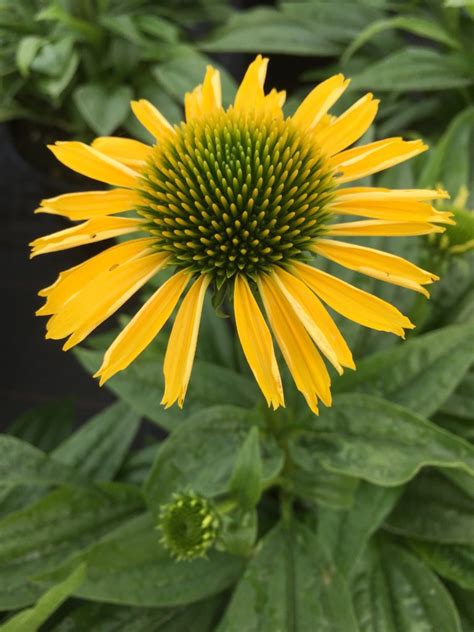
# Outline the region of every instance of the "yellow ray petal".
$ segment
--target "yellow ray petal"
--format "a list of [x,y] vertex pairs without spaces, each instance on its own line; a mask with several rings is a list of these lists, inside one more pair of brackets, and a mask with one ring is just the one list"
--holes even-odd
[[155,242],[155,238],[144,238],[126,241],[111,247],[92,257],[81,264],[60,273],[55,283],[39,292],[40,296],[47,297],[47,302],[35,313],[41,316],[53,314],[60,309],[91,281],[104,272],[119,265],[145,254]]
[[351,80],[346,80],[342,74],[338,74],[322,82],[307,95],[296,111],[292,119],[301,129],[305,130],[314,128],[328,111],[337,101],[343,93]]
[[422,285],[429,284],[438,279],[436,275],[422,269],[401,257],[370,248],[326,239],[320,239],[311,246],[311,250],[318,254],[335,262],[347,268],[355,270],[361,273],[374,278],[420,292],[426,296],[430,295]]
[[220,72],[211,66],[209,65],[206,70],[206,74],[202,86],[202,107],[204,112],[212,112],[221,109],[222,105],[222,96]]
[[367,220],[334,224],[328,225],[325,231],[325,235],[338,237],[347,236],[411,236],[424,235],[434,233],[441,233],[445,231],[445,227],[425,222],[402,222],[378,220]]
[[132,188],[136,186],[139,173],[127,166],[89,146],[83,143],[75,141],[68,141],[64,142],[58,142],[54,145],[48,145],[48,147],[53,153],[58,160],[71,169],[81,174],[96,180],[112,185]]
[[319,349],[333,365],[340,375],[344,372],[342,366],[355,369],[354,363],[350,349],[334,322],[317,297],[304,283],[293,275],[280,268],[275,268],[272,276],[300,320]]
[[174,134],[175,132],[172,126],[160,112],[148,101],[144,99],[131,102],[131,107],[134,114],[139,121],[150,133],[158,141],[168,138],[170,134]]
[[359,202],[363,203],[370,202],[382,202],[419,201],[417,202],[439,199],[446,199],[450,197],[447,191],[440,189],[391,189],[379,187],[349,187],[338,189],[333,193],[338,202]]
[[108,215],[122,212],[133,209],[140,203],[140,199],[137,193],[130,189],[122,189],[118,188],[113,190],[85,192],[66,194],[51,198],[45,199],[41,201],[41,207],[35,210],[35,213],[45,213],[61,215],[67,217],[72,220],[81,220],[90,219],[94,217]]
[[293,271],[326,303],[333,309],[345,317],[364,326],[380,331],[390,332],[405,338],[404,329],[411,329],[415,326],[395,307],[379,298],[353,286],[346,282],[327,273],[302,263],[293,262]]
[[258,285],[269,320],[279,346],[297,387],[305,398],[310,408],[314,413],[318,415],[318,396],[327,406],[331,405],[330,378],[325,365],[321,357],[301,322],[295,315],[289,303],[276,284],[268,275],[261,274],[258,280]]
[[162,403],[167,408],[177,401],[180,408],[182,408],[192,370],[204,298],[211,279],[208,275],[201,275],[194,283],[184,299],[178,311],[168,343],[164,361],[165,388]]
[[332,163],[340,173],[337,177],[338,183],[343,183],[355,180],[379,172],[409,159],[427,150],[428,147],[420,140],[408,141],[398,138],[394,138],[380,141],[348,150],[339,154]]
[[235,110],[249,109],[253,109],[257,108],[262,104],[264,96],[264,85],[269,58],[264,58],[259,54],[254,61],[250,64],[242,81],[237,91],[234,103]]
[[166,264],[169,257],[161,253],[152,253],[123,263],[102,273],[90,282],[64,305],[63,309],[51,318],[47,324],[47,338],[60,339],[72,334],[63,347],[64,351],[82,341],[88,334],[117,310],[139,289]]
[[407,199],[403,198],[399,199],[388,199],[379,201],[370,199],[366,200],[361,199],[347,200],[341,197],[334,200],[329,207],[334,214],[343,215],[356,215],[376,219],[399,222],[425,222],[453,224],[452,213],[445,211],[438,211],[430,204],[426,202]]
[[286,98],[286,92],[282,91],[278,92],[276,89],[272,89],[268,95],[264,96],[262,103],[262,108],[264,108],[266,112],[268,112],[277,117],[283,117],[283,113],[282,108],[285,102]]
[[340,116],[335,119],[331,124],[320,131],[316,130],[316,139],[325,154],[332,156],[351,145],[356,141],[365,133],[372,123],[376,115],[379,101],[373,99],[373,95],[369,93],[360,99]]
[[31,258],[38,255],[79,246],[90,243],[93,243],[128,233],[139,231],[143,227],[143,219],[102,216],[93,218],[85,222],[67,229],[63,230],[38,238],[29,244],[32,248]]
[[234,306],[237,329],[242,348],[256,380],[266,399],[268,406],[273,406],[274,409],[284,405],[284,398],[280,375],[273,347],[271,335],[247,281],[243,275],[237,275],[234,288]]
[[164,283],[143,306],[120,333],[106,352],[102,365],[93,377],[100,377],[100,386],[115,374],[124,369],[139,355],[143,352],[158,334],[171,315],[191,276],[187,271],[180,271],[175,274]]
[[131,167],[140,169],[150,156],[152,151],[152,147],[134,139],[115,137],[98,137],[92,143],[92,147],[112,158],[122,163]]

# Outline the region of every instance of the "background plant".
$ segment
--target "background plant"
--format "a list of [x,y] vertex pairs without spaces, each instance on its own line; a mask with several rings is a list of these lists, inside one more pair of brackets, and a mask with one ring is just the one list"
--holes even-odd
[[[108,386],[118,401],[74,432],[72,407],[64,401],[25,413],[0,439],[0,602],[5,630],[108,630],[287,631],[370,632],[374,630],[466,632],[474,628],[474,287],[473,215],[474,117],[469,39],[474,23],[469,2],[322,2],[312,0],[234,13],[200,45],[203,51],[269,51],[318,57],[318,76],[338,69],[354,77],[353,90],[374,89],[382,98],[382,122],[371,134],[422,135],[433,145],[428,155],[363,184],[405,188],[444,185],[453,196],[447,204],[463,220],[441,237],[394,240],[389,249],[441,274],[429,302],[417,300],[404,291],[367,278],[357,284],[396,304],[418,324],[407,342],[337,320],[357,358],[358,370],[334,379],[335,404],[314,418],[286,379],[287,408],[270,412],[260,397],[233,336],[231,319],[216,319],[206,304],[196,362],[184,410],[160,408],[165,332],[127,371],[112,378]],[[219,528],[204,558],[177,562],[159,526],[168,507],[192,493],[218,516]],[[94,372],[115,331],[96,336],[76,355],[87,371]],[[162,14],[178,30],[196,23],[192,11],[181,20]],[[292,108],[305,92],[306,73],[289,101]],[[171,87],[156,83],[156,104]],[[382,237],[364,243],[381,247]],[[434,54],[438,71],[428,61]]]

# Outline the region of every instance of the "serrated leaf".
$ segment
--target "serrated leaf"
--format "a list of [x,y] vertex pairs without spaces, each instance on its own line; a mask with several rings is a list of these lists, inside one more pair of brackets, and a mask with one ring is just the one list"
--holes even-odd
[[416,632],[461,632],[459,617],[451,598],[442,584],[424,563],[406,550],[385,539],[379,538],[368,549],[357,569],[352,586],[354,607],[360,628],[360,632]]
[[31,604],[44,591],[28,581],[32,575],[54,568],[60,564],[67,556],[80,550],[137,513],[143,506],[142,498],[136,489],[122,484],[106,483],[91,489],[72,489],[64,488],[54,491],[30,507],[9,515],[0,521],[0,609],[14,609]]
[[177,563],[161,545],[155,526],[155,522],[149,514],[144,514],[127,523],[82,553],[74,556],[58,569],[34,579],[42,583],[60,581],[70,568],[82,562],[87,563],[87,574],[84,582],[75,593],[79,597],[112,603],[151,607],[164,607],[181,605],[194,602],[220,592],[232,585],[241,574],[244,563],[238,558],[214,551],[209,552],[208,559],[199,558],[185,563]]
[[336,397],[331,408],[323,410],[319,417],[307,417],[308,431],[290,444],[290,451],[295,461],[309,471],[315,462],[332,471],[364,479],[377,485],[388,486],[397,486],[409,480],[423,467],[429,465],[450,468],[456,468],[474,474],[474,446],[441,429],[434,424],[416,415],[407,409],[387,401],[367,395],[349,394]]
[[383,59],[365,67],[363,71],[353,76],[352,87],[358,89],[372,89],[380,91],[415,91],[446,90],[468,86],[474,81],[457,60],[429,48],[419,47],[409,47],[391,54]]
[[130,102],[133,97],[133,92],[130,86],[125,85],[109,87],[95,83],[84,84],[75,89],[73,96],[73,100],[83,118],[93,131],[99,135],[104,136],[108,136],[118,128],[125,120],[129,114],[130,106]]
[[349,577],[353,569],[361,555],[371,535],[377,530],[393,507],[399,496],[401,488],[382,488],[362,482],[357,489],[354,496],[353,506],[347,511],[336,511],[321,507],[318,511],[318,538],[330,553],[335,564],[345,577]]
[[264,537],[256,555],[247,568],[233,595],[231,602],[216,632],[287,632],[339,632],[358,632],[347,587],[344,580],[327,558],[312,532],[305,526],[295,522],[290,526],[278,525]]
[[[183,411],[175,407],[165,410],[161,404],[164,382],[161,356],[151,359],[138,358],[125,372],[117,374],[107,382],[107,386],[120,398],[126,401],[134,410],[170,431],[195,411],[205,407],[221,404],[222,400],[231,405],[252,407],[259,398],[254,381],[229,369],[196,359],[186,398],[185,410]],[[95,371],[101,365],[103,353],[95,350],[78,349],[76,355],[83,366],[89,371]]]
[[474,358],[474,322],[463,325],[455,325],[425,334],[387,350],[381,351],[361,360],[358,364],[357,371],[343,374],[334,384],[334,393],[354,391],[380,396],[402,405],[428,417],[438,409],[454,390],[463,377]]
[[388,527],[395,533],[417,539],[450,544],[474,544],[474,498],[440,473],[434,472],[425,472],[408,485],[398,504],[387,520]]
[[234,494],[243,508],[250,509],[258,504],[260,497],[263,478],[263,468],[260,450],[259,437],[259,432],[257,427],[253,425],[244,441],[237,454],[229,485],[230,492]]
[[[237,453],[244,443],[249,430],[255,422],[255,416],[245,409],[229,406],[216,406],[191,415],[188,420],[182,423],[160,446],[155,461],[145,485],[145,494],[148,503],[154,513],[158,515],[162,503],[167,502],[173,493],[188,489],[207,497],[213,497],[228,490]],[[278,475],[284,460],[283,454],[273,437],[261,436],[262,482],[268,482]],[[205,464],[212,464],[209,468]]]
[[52,457],[61,462],[76,468],[93,480],[111,480],[117,472],[129,448],[138,429],[140,421],[139,415],[123,402],[117,402],[95,416],[65,441],[52,453]]
[[38,629],[59,607],[80,585],[84,579],[85,575],[85,565],[80,565],[62,582],[54,586],[41,596],[35,606],[17,614],[0,626],[1,632],[36,632]]

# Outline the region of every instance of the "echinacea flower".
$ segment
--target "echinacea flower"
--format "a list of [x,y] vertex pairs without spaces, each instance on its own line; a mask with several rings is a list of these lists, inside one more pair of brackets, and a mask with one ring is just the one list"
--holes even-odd
[[[420,235],[444,231],[442,224],[450,223],[450,213],[435,210],[429,201],[447,197],[442,190],[391,189],[344,185],[412,158],[427,148],[420,140],[408,141],[395,137],[349,148],[368,130],[376,115],[378,102],[368,93],[338,117],[328,114],[349,83],[340,73],[321,83],[306,97],[292,117],[283,116],[284,92],[263,92],[268,59],[258,56],[248,68],[231,107],[222,108],[219,72],[209,66],[202,84],[185,96],[186,122],[174,127],[146,100],[132,102],[133,113],[156,140],[153,146],[121,137],[98,137],[90,146],[79,142],[59,142],[49,148],[61,162],[77,172],[113,186],[111,190],[68,194],[42,201],[38,212],[53,213],[84,222],[33,241],[33,256],[134,233],[139,236],[109,248],[85,262],[60,274],[56,282],[39,293],[47,299],[38,314],[51,316],[47,325],[47,338],[67,338],[64,350],[79,343],[161,270],[171,267],[174,271],[128,323],[108,349],[98,373],[101,383],[125,368],[152,342],[180,302],[164,358],[165,389],[162,404],[183,404],[193,364],[204,297],[211,290],[217,302],[225,296],[232,299],[237,330],[245,357],[269,405],[275,408],[285,403],[271,330],[297,386],[315,413],[319,398],[326,406],[331,404],[330,377],[321,354],[341,373],[345,367],[355,368],[351,352],[324,304],[361,325],[403,336],[412,323],[392,305],[317,268],[319,256],[363,274],[422,293],[438,277],[398,256],[339,240],[343,237]],[[364,219],[340,223],[336,216],[358,216]],[[258,301],[262,302],[270,328]]]

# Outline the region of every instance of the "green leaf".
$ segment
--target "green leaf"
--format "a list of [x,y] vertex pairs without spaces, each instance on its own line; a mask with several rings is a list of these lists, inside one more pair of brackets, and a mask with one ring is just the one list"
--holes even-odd
[[[185,93],[191,91],[199,84],[201,84],[204,78],[207,66],[210,62],[209,58],[188,47],[182,47],[181,52],[177,55],[160,64],[153,67],[152,74],[165,90],[181,103]],[[213,62],[213,65],[219,68],[221,75],[223,102],[228,105],[234,98],[236,87],[234,81],[225,68]]]
[[57,77],[46,77],[38,79],[37,83],[40,91],[47,96],[54,100],[56,107],[58,104],[59,98],[69,85],[74,77],[78,68],[80,60],[79,56],[74,50],[63,67],[61,74]]
[[236,496],[243,508],[250,509],[258,504],[262,490],[263,468],[259,440],[259,429],[254,425],[250,430],[244,442],[238,452],[235,462],[229,485],[229,490]]
[[[255,422],[255,415],[245,409],[229,406],[217,406],[197,413],[191,416],[176,429],[160,446],[156,459],[145,486],[145,496],[154,513],[158,515],[162,503],[167,502],[173,493],[189,489],[206,497],[214,497],[228,490],[237,453],[244,443],[250,429]],[[283,464],[283,454],[273,437],[261,437],[262,479],[265,484],[277,476]]]
[[470,166],[471,162],[470,149],[474,132],[474,106],[469,106],[453,119],[433,150],[429,152],[418,182],[419,187],[432,187],[442,183],[454,197],[463,185],[470,188],[471,184],[471,175]]
[[263,539],[256,555],[247,568],[233,595],[231,602],[216,632],[293,632],[297,630],[301,632],[357,632],[358,628],[355,621],[348,589],[344,580],[327,558],[313,533],[304,525],[295,523],[290,526],[278,525]]
[[349,576],[360,557],[371,535],[377,530],[393,507],[399,496],[401,488],[382,488],[362,482],[356,491],[353,504],[349,511],[336,511],[321,507],[318,512],[318,537],[327,551],[331,552],[333,561],[344,576]]
[[31,576],[56,567],[69,555],[78,551],[95,541],[138,512],[143,507],[143,501],[136,489],[122,484],[106,483],[91,489],[74,489],[62,488],[51,493],[32,506],[10,515],[0,521],[0,609],[13,609],[29,605],[41,594],[42,590],[28,581]]
[[449,544],[474,544],[474,498],[440,473],[432,472],[425,472],[408,485],[399,503],[387,520],[388,527],[395,533],[417,539]]
[[359,483],[359,479],[329,471],[316,462],[311,462],[311,469],[306,470],[301,467],[294,467],[289,473],[293,487],[292,490],[297,496],[306,501],[336,509],[346,509],[351,507],[354,499],[354,495]]
[[85,581],[75,593],[78,597],[100,601],[137,606],[156,607],[175,606],[193,602],[223,591],[235,582],[242,572],[243,562],[239,559],[211,550],[207,559],[200,558],[184,563],[177,563],[162,546],[152,518],[148,513],[134,519],[82,553],[72,557],[62,566],[56,570],[36,578],[37,581],[46,582],[60,581],[71,568],[81,562],[87,562],[87,575]]
[[474,590],[474,546],[458,545],[449,545],[440,543],[417,541],[412,541],[411,544],[416,553],[440,575],[455,582],[463,588],[470,590]]
[[223,550],[232,555],[241,556],[250,556],[255,545],[258,533],[258,516],[255,508],[248,511],[240,510],[234,511],[230,514],[221,517],[222,523],[222,529],[219,535],[219,550]]
[[383,59],[365,67],[363,71],[353,77],[351,86],[355,89],[373,89],[379,91],[419,91],[444,90],[463,87],[472,84],[473,80],[457,60],[429,48],[417,47],[409,47],[391,54]]
[[316,24],[292,15],[286,15],[273,8],[262,7],[244,11],[236,12],[227,23],[204,42],[200,45],[205,51],[234,52],[246,52],[255,53],[263,50],[268,53],[284,53],[292,55],[303,55],[328,56],[337,54],[340,49],[335,43],[327,39],[324,28],[318,28]]
[[454,600],[460,614],[464,632],[472,632],[474,629],[474,592],[464,590],[454,585],[450,585],[449,588],[451,595]]
[[433,414],[444,402],[455,389],[474,359],[474,323],[447,327],[415,338],[394,348],[378,352],[360,361],[356,372],[346,373],[334,383],[334,392],[355,391],[380,396],[405,406],[427,417]]
[[474,474],[474,446],[439,428],[434,424],[416,415],[407,409],[384,400],[366,395],[349,394],[336,397],[332,407],[323,411],[319,417],[308,417],[308,432],[297,439],[290,445],[290,451],[296,462],[309,471],[316,462],[326,468],[343,474],[362,478],[377,485],[388,486],[397,486],[409,480],[423,467],[429,465],[459,469]]
[[218,614],[222,601],[221,597],[212,597],[212,598],[193,604],[185,608],[143,608],[111,605],[102,603],[88,603],[77,608],[67,614],[57,625],[50,629],[50,632],[181,632],[189,630],[196,632],[211,632],[211,624]]
[[442,405],[440,412],[464,419],[470,421],[474,420],[474,372],[468,372],[460,383],[458,387],[451,397]]
[[52,454],[53,458],[62,463],[72,466],[94,480],[109,480],[113,478],[119,469],[139,427],[140,417],[123,402],[117,402],[95,416],[59,446]]
[[396,545],[385,539],[380,538],[370,546],[357,569],[357,573],[352,584],[354,606],[361,632],[441,632],[461,632],[459,617],[449,594],[438,579],[423,562],[401,547]]
[[93,131],[102,136],[108,136],[118,128],[125,120],[129,114],[130,102],[133,97],[133,92],[130,86],[122,85],[111,87],[107,87],[101,84],[90,83],[79,86],[73,93],[73,100],[83,118]]
[[451,37],[440,25],[431,20],[410,16],[399,15],[398,16],[374,22],[361,32],[351,43],[341,57],[341,63],[346,64],[356,51],[362,46],[372,39],[376,35],[390,29],[400,29],[443,44],[456,49],[460,48],[459,42]]
[[31,444],[43,451],[48,452],[52,450],[71,433],[74,419],[74,411],[72,401],[67,400],[63,401],[53,401],[33,408],[27,411],[15,420],[8,428],[7,433]]
[[49,616],[57,610],[61,605],[80,585],[84,579],[85,575],[85,565],[81,565],[74,570],[64,581],[51,588],[43,595],[39,599],[35,606],[17,614],[0,627],[0,632],[36,632]]
[[[204,407],[220,404],[224,401],[230,405],[253,407],[258,396],[254,381],[229,369],[202,361],[196,360],[194,366],[186,398],[186,410],[182,411],[175,406],[166,411],[161,404],[164,382],[161,356],[157,355],[152,359],[138,358],[126,371],[118,374],[107,382],[107,386],[120,398],[124,400],[139,413],[167,429],[172,430],[192,413]],[[88,371],[95,372],[102,362],[103,353],[95,350],[79,349],[75,352],[79,360]]]
[[22,38],[19,43],[16,53],[16,63],[21,75],[25,77],[29,75],[30,66],[39,50],[44,43],[44,39],[38,36],[33,35],[29,35]]
[[24,484],[44,486],[63,484],[78,485],[84,485],[87,481],[84,476],[80,474],[73,469],[54,460],[41,451],[27,443],[16,438],[3,435],[0,439],[0,488],[4,486]]

